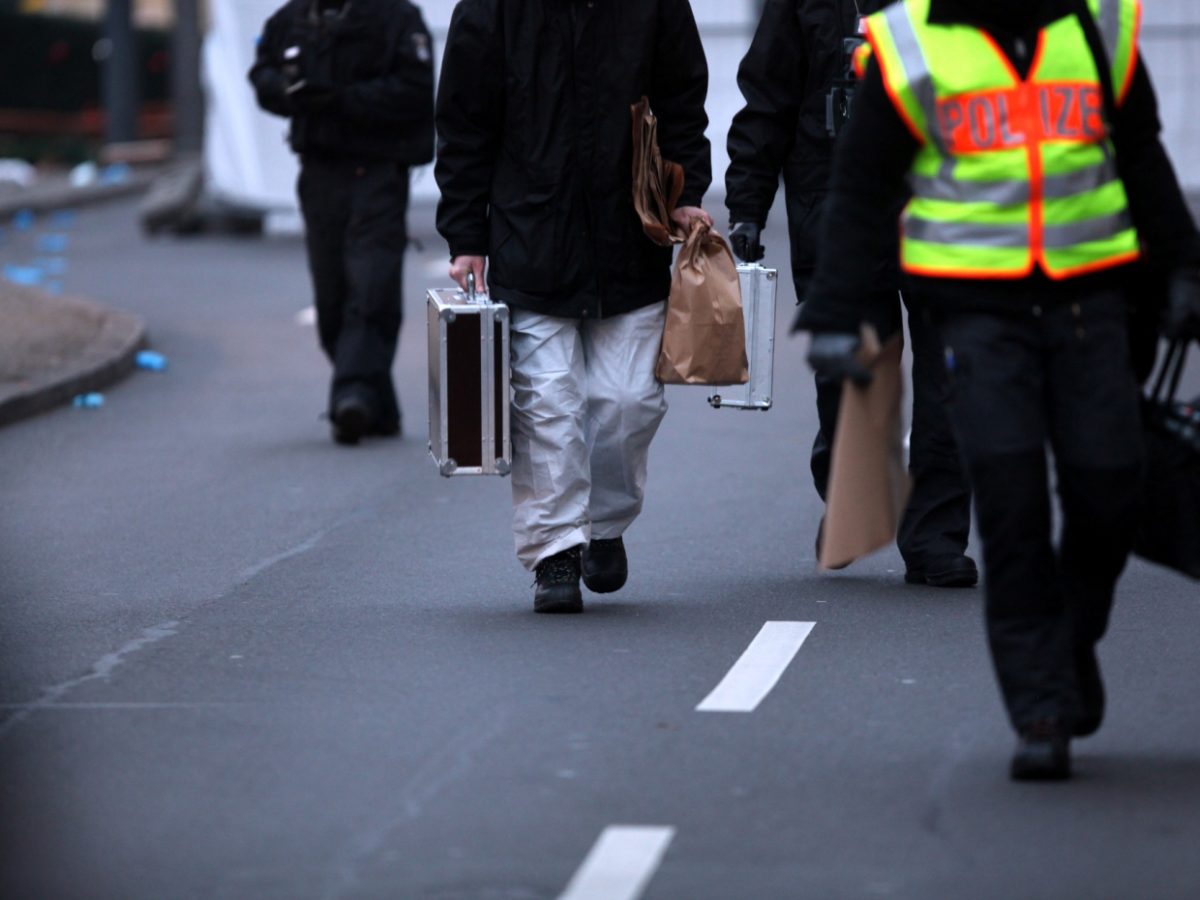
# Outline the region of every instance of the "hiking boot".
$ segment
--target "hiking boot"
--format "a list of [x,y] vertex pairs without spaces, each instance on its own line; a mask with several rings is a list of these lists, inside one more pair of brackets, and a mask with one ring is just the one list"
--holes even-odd
[[977,584],[979,576],[976,564],[971,557],[962,554],[935,557],[927,561],[922,565],[910,566],[906,570],[905,581],[910,584],[920,584],[938,587],[972,587]]
[[609,593],[617,591],[627,582],[628,566],[626,551],[621,536],[613,539],[593,539],[583,551],[581,560],[583,584],[591,591],[597,593]]
[[579,613],[583,611],[582,598],[579,584],[581,547],[577,546],[560,552],[544,559],[536,567],[536,587],[533,610],[538,613]]
[[1020,730],[1018,745],[1011,762],[1010,776],[1014,780],[1028,781],[1067,780],[1071,775],[1069,744],[1069,735],[1058,719],[1046,719],[1034,721]]
[[330,416],[332,438],[337,444],[350,446],[357,445],[368,429],[370,411],[362,401],[353,396],[337,401]]

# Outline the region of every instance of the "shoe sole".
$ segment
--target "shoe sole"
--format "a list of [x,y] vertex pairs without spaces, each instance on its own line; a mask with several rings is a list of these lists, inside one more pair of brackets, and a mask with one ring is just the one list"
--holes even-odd
[[583,584],[590,591],[594,593],[601,594],[613,593],[618,591],[627,583],[627,573],[617,578],[606,580],[601,576],[590,576],[585,573],[582,576]]
[[939,573],[918,573],[906,572],[904,579],[906,583],[936,587],[967,588],[976,586],[978,582],[978,572],[951,571]]
[[535,601],[534,606],[535,613],[542,614],[577,614],[583,612],[582,598],[566,600],[553,600],[541,602]]

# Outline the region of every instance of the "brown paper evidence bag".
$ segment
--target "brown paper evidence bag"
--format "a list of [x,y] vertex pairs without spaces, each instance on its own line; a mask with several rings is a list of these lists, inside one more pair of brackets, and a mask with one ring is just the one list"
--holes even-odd
[[662,346],[656,369],[657,380],[667,384],[718,385],[746,384],[749,379],[742,300],[736,264],[725,240],[702,221],[694,220],[687,235],[670,219],[684,188],[684,175],[681,165],[663,159],[657,141],[657,122],[645,97],[631,107],[633,143],[633,200],[647,237],[662,247],[682,244],[673,273]]

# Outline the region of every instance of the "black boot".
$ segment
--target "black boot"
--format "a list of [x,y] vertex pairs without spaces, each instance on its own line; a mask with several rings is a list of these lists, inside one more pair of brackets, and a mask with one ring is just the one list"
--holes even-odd
[[951,555],[932,558],[919,565],[908,567],[905,576],[905,582],[912,584],[921,584],[938,587],[974,587],[978,581],[978,569],[973,559],[965,555]]
[[356,397],[347,397],[338,401],[331,412],[332,438],[336,443],[344,445],[357,445],[367,430],[371,411],[364,402]]
[[582,598],[579,584],[581,547],[577,546],[560,552],[543,560],[536,566],[536,586],[534,608],[536,613],[579,613],[583,611]]
[[609,593],[617,591],[626,583],[628,572],[627,557],[622,537],[612,539],[593,539],[582,553],[582,575],[585,586],[594,593]]
[[1036,720],[1021,728],[1017,748],[1012,759],[1010,773],[1012,780],[1067,780],[1071,775],[1069,744],[1069,736],[1065,727],[1056,719]]

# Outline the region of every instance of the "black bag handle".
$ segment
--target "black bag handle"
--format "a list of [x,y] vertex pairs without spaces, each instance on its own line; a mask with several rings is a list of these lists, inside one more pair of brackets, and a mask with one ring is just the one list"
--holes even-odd
[[1097,23],[1086,0],[1074,0],[1074,13],[1082,27],[1096,65],[1099,71],[1099,77],[1110,137],[1115,127],[1117,108],[1116,97],[1112,79],[1110,59],[1101,37]]

